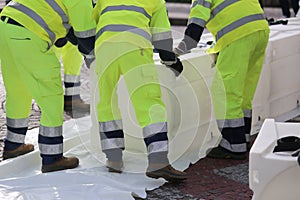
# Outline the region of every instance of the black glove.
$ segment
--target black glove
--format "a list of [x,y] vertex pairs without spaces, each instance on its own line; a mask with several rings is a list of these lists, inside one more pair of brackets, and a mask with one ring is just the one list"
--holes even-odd
[[74,29],[71,27],[69,31],[66,36],[66,37],[68,40],[70,42],[74,45],[76,46],[78,44],[78,40],[76,36],[75,37]]
[[56,41],[54,44],[56,47],[60,48],[64,46],[64,44],[65,46],[68,41],[66,37],[63,38],[60,38],[57,40]]
[[178,77],[181,73],[183,71],[183,67],[182,63],[179,58],[175,58],[177,59],[174,61],[169,62],[171,61],[162,61],[162,64],[166,65],[166,67],[170,68],[175,74],[176,77]]

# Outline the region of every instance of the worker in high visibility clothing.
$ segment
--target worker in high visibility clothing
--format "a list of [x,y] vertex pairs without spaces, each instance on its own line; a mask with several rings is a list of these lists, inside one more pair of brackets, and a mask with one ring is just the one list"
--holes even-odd
[[139,124],[143,129],[144,141],[147,147],[148,163],[146,175],[153,178],[164,178],[169,181],[179,181],[187,179],[186,173],[175,169],[170,165],[168,157],[168,131],[167,126],[165,105],[161,98],[161,90],[155,65],[153,59],[153,50],[152,43],[158,51],[161,59],[164,64],[173,70],[178,76],[183,69],[181,62],[176,57],[172,50],[173,41],[165,4],[164,0],[143,1],[133,0],[119,0],[113,1],[107,0],[97,1],[94,15],[97,22],[95,51],[96,63],[96,71],[99,78],[98,83],[99,87],[100,99],[98,106],[98,116],[101,147],[107,158],[107,165],[109,172],[122,172],[123,166],[122,156],[124,148],[124,136],[122,122],[122,117],[118,106],[117,93],[116,88],[121,75],[123,75],[130,97],[134,107],[136,116]]
[[216,64],[216,72],[212,86],[212,97],[217,123],[222,135],[220,145],[210,150],[208,157],[218,158],[245,159],[250,136],[252,115],[252,102],[263,63],[266,48],[269,36],[269,28],[262,9],[258,1],[239,1],[231,0],[227,1],[221,0],[206,0],[202,1],[194,0],[192,4],[187,27],[185,31],[185,35],[183,39],[175,50],[180,55],[197,46],[205,27],[211,32],[217,42],[207,53],[218,53]]
[[53,49],[60,60],[61,57],[63,66],[64,74],[64,88],[65,86],[64,95],[64,110],[69,116],[74,117],[81,116],[81,114],[86,114],[90,112],[90,105],[83,101],[80,95],[80,84],[81,86],[80,75],[81,69],[83,62],[83,58],[82,54],[78,50],[77,45],[72,44],[71,42],[67,42],[63,47],[59,48],[54,46]]
[[78,167],[79,161],[77,157],[63,157],[63,137],[62,133],[63,115],[63,92],[60,73],[60,64],[56,56],[51,47],[55,44],[58,45],[59,38],[64,38],[70,30],[71,24],[79,42],[81,41],[78,46],[80,52],[89,56],[94,47],[96,22],[92,18],[92,6],[90,0],[76,0],[72,1],[60,0],[55,1],[23,0],[15,0],[6,5],[0,16],[0,54],[2,74],[6,91],[6,105],[7,133],[4,144],[3,159],[7,159],[15,157],[31,152],[34,148],[32,144],[25,144],[24,142],[28,126],[28,119],[31,109],[31,103],[33,98],[40,108],[41,112],[40,124],[38,142],[40,153],[42,160],[41,172],[48,172]]

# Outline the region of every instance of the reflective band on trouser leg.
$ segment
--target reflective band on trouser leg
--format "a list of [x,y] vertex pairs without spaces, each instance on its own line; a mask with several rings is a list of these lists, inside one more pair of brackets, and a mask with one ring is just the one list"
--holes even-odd
[[245,127],[243,126],[239,126],[241,127],[227,128],[223,128],[221,132],[222,136],[221,143],[220,141],[220,146],[232,152],[237,153],[243,153],[247,151],[245,133]]
[[63,141],[62,130],[62,126],[54,127],[46,127],[41,125],[39,131],[38,143],[39,145],[40,154],[42,158],[42,164],[51,164],[55,162],[63,156]]
[[147,148],[148,156],[148,162],[152,164],[164,164],[168,165],[169,164],[168,155],[168,146],[167,127],[167,123],[165,122],[163,123],[152,124],[148,126],[143,128],[144,140],[145,143]]
[[252,110],[244,110],[244,118],[245,130],[245,134],[246,142],[249,143],[250,143],[251,128],[252,126]]
[[7,118],[7,133],[6,137],[4,141],[4,149],[7,150],[12,150],[17,148],[21,145],[24,144],[25,138],[28,128],[28,124],[29,118],[17,119],[15,119]]
[[80,98],[80,76],[78,75],[69,75],[65,74],[64,77],[65,94],[64,97],[65,100],[71,100],[76,98]]
[[101,144],[102,151],[106,154],[107,159],[111,161],[118,161],[122,160],[122,152],[125,148],[124,143],[124,135],[123,131],[122,122],[121,120],[116,120],[112,121],[104,122],[99,122],[99,128]]

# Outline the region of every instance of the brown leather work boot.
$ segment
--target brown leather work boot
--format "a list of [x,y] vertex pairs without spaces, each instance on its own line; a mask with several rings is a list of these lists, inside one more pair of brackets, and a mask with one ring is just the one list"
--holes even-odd
[[42,170],[41,168],[42,173],[57,171],[61,170],[70,169],[76,168],[79,164],[79,159],[75,157],[65,157],[63,156],[62,158],[52,164],[42,165]]
[[90,104],[85,103],[81,98],[74,98],[76,99],[69,100],[65,100],[64,103],[64,109],[66,112],[70,112],[75,110],[81,112],[90,112]]
[[107,167],[109,172],[116,173],[122,173],[123,167],[123,161],[113,161],[107,160],[106,164],[106,168]]
[[[163,178],[170,182],[178,182],[183,181],[187,179],[187,173],[183,172],[180,171],[175,169],[170,165],[168,165],[162,168],[158,169],[154,165],[154,167],[150,164],[148,167],[146,174],[148,177],[157,179],[158,178]],[[150,169],[155,169],[157,170],[152,170]]]
[[85,116],[85,115],[90,113],[90,104],[85,103],[81,98],[74,98],[76,99],[68,100],[64,100],[64,111],[73,118],[77,118]]
[[26,154],[33,151],[34,150],[34,146],[31,144],[23,144],[17,148],[13,150],[4,150],[3,153],[3,160],[16,157]]

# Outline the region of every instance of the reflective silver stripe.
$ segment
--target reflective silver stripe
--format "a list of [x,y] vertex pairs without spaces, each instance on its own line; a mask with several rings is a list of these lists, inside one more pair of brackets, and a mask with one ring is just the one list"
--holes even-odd
[[74,31],[75,36],[79,38],[86,38],[90,37],[95,36],[96,31],[95,27],[94,29],[92,29],[84,31],[79,31],[81,32],[77,31]]
[[230,6],[230,5],[239,1],[241,0],[227,0],[225,1],[224,1],[212,10],[211,15],[211,19],[224,9],[228,6]]
[[157,141],[159,142],[154,142],[148,145],[147,149],[148,153],[148,154],[160,152],[167,152],[168,150],[168,141]]
[[63,23],[64,28],[65,26],[66,32],[67,34],[70,28],[69,21],[69,20],[67,15],[59,5],[53,0],[46,0],[47,3],[51,6],[54,11],[58,13],[59,17],[60,16]]
[[250,142],[250,134],[245,134],[246,142]]
[[191,7],[192,8],[193,8],[198,5],[202,5],[203,7],[210,8],[211,4],[211,3],[204,0],[198,0],[194,1]]
[[205,26],[207,22],[205,20],[198,18],[192,17],[194,18],[189,18],[188,21],[188,25],[192,23],[196,24],[202,27],[206,27]]
[[64,77],[64,82],[71,83],[76,83],[80,82],[80,75],[73,75],[65,74]]
[[105,150],[119,148],[124,148],[124,138],[111,138],[107,139],[101,140],[101,146],[102,150]]
[[118,130],[122,130],[123,129],[122,120],[111,120],[113,121],[103,122],[99,122],[99,132],[106,132]]
[[244,114],[244,117],[251,118],[252,116],[252,110],[243,110]]
[[137,27],[129,25],[117,24],[112,24],[103,27],[98,31],[96,35],[96,39],[97,39],[106,31],[118,32],[122,32],[127,31],[141,36],[150,41],[151,41],[151,37],[149,33],[144,30],[141,29]]
[[28,127],[29,118],[13,119],[7,117],[6,120],[7,127],[8,126],[14,128],[21,128]]
[[131,6],[122,5],[118,6],[109,6],[104,9],[101,13],[101,15],[107,12],[112,11],[118,11],[122,10],[133,11],[138,12],[142,14],[148,18],[149,19],[151,19],[151,15],[148,14],[144,8],[136,6]]
[[11,1],[8,5],[11,7],[15,8],[15,9],[20,11],[32,18],[37,24],[38,24],[47,32],[52,44],[55,42],[56,37],[55,33],[51,31],[47,24],[39,15],[29,8],[19,3]]
[[153,135],[157,133],[167,132],[167,122],[159,122],[161,123],[152,124],[143,128],[143,134],[145,138],[146,138]]
[[168,39],[172,39],[172,32],[170,31],[166,31],[168,32],[164,32],[156,33],[152,34],[152,41],[156,41]]
[[21,134],[19,134],[12,132],[8,130],[7,131],[6,139],[11,142],[22,143],[24,143],[25,139],[25,135]]
[[233,152],[242,153],[242,152],[246,152],[247,150],[247,145],[246,143],[236,144],[230,144],[226,139],[222,138],[220,143],[219,145],[224,148]]
[[217,120],[218,128],[232,128],[237,127],[244,126],[244,120],[243,118],[240,118],[236,119],[231,119],[221,120]]
[[265,18],[263,14],[256,14],[248,16],[247,16],[236,21],[228,25],[219,31],[216,36],[216,40],[218,40],[226,34],[231,31],[243,25],[253,21],[260,20],[265,20]]
[[65,95],[70,96],[76,95],[80,94],[80,86],[77,86],[73,87],[65,88]]
[[39,132],[40,135],[47,137],[57,137],[62,136],[62,126],[54,127],[47,127],[40,125]]
[[41,154],[52,155],[60,154],[63,153],[63,144],[57,144],[53,145],[43,144],[39,143],[39,149]]

